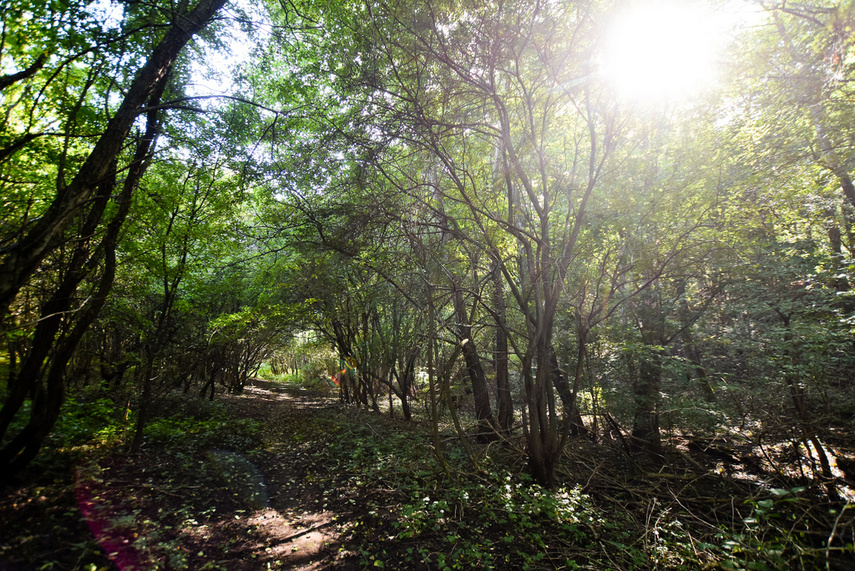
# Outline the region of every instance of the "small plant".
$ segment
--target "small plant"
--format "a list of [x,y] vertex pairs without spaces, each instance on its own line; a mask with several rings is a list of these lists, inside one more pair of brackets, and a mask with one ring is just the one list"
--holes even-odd
[[760,499],[750,498],[745,503],[751,506],[751,514],[743,520],[743,528],[737,532],[722,532],[717,535],[725,552],[726,560],[721,563],[722,568],[734,570],[781,570],[797,568],[811,568],[826,567],[829,550],[812,543],[808,519],[819,519],[816,514],[804,517],[815,510],[808,498],[801,496],[807,489],[803,487],[794,487],[790,489],[774,488],[769,489],[770,497]]
[[[446,544],[445,549],[427,556],[431,566],[440,569],[488,569],[513,567],[522,569],[539,568],[550,545],[581,546],[588,542],[587,527],[601,517],[578,488],[564,488],[553,491],[546,490],[524,478],[520,480],[501,472],[489,476],[486,481],[462,481],[452,482],[427,481],[418,489],[411,490],[410,500],[400,506],[394,526],[400,540]],[[411,550],[408,554],[414,564],[424,561],[425,554]]]
[[154,419],[146,428],[146,439],[149,444],[168,447],[178,447],[190,445],[201,448],[218,448],[251,449],[260,444],[263,434],[263,423],[250,419],[218,419],[200,420],[180,415],[175,415],[170,417]]

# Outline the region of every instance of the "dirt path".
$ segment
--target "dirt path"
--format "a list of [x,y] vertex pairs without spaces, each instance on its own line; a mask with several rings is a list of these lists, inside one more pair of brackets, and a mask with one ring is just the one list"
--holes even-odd
[[[249,418],[262,421],[279,434],[279,441],[255,460],[268,492],[266,505],[248,514],[239,529],[229,528],[230,533],[253,535],[255,542],[248,545],[255,560],[283,568],[305,571],[329,568],[347,568],[352,566],[344,561],[348,555],[342,544],[342,535],[348,530],[348,516],[353,509],[342,504],[339,490],[327,488],[336,481],[327,474],[317,474],[320,467],[314,457],[314,446],[324,434],[311,434],[310,427],[317,426],[318,416],[339,410],[334,402],[302,392],[281,390],[275,383],[257,380],[232,405]],[[295,435],[299,442],[293,442],[290,437]],[[233,483],[226,487],[235,488]],[[250,484],[251,476],[245,483]]]
[[212,406],[215,414],[198,429],[198,423],[173,426],[155,422],[149,427],[149,442],[136,457],[115,452],[77,466],[64,484],[55,487],[32,484],[22,486],[0,503],[4,531],[0,533],[0,571],[24,569],[119,569],[126,571],[157,569],[219,569],[234,570],[285,569],[304,570],[360,568],[347,546],[351,518],[359,509],[346,478],[324,460],[325,428],[334,426],[343,413],[334,400],[297,392],[278,390],[276,384],[258,381],[241,396],[226,397]]

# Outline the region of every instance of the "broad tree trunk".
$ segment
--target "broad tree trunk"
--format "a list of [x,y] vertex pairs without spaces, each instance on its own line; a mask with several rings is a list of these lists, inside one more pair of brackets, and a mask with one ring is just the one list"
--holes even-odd
[[650,347],[648,352],[642,356],[637,368],[633,385],[633,391],[635,403],[635,411],[633,421],[632,435],[635,446],[656,453],[661,453],[661,447],[658,408],[662,368],[662,349]]
[[633,391],[635,406],[632,434],[634,444],[638,447],[657,454],[661,452],[661,447],[658,410],[662,370],[663,348],[667,343],[665,336],[665,317],[661,305],[661,294],[658,283],[654,281],[648,288],[640,293],[636,311],[636,317],[644,350],[635,355],[639,362],[633,376]]

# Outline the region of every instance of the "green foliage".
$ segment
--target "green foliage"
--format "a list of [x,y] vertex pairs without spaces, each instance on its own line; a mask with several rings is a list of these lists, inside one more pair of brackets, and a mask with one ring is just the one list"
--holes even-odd
[[[450,481],[443,485],[427,480],[411,493],[409,502],[402,503],[394,526],[399,541],[406,543],[428,540],[446,544],[445,548],[433,553],[411,548],[407,550],[408,561],[413,564],[426,563],[441,569],[467,569],[471,568],[500,569],[510,566],[523,569],[537,568],[545,558],[548,545],[560,545],[582,550],[590,545],[592,526],[602,520],[602,516],[577,489],[545,490],[530,481],[519,482],[509,474],[493,473],[483,482]],[[499,546],[493,543],[498,536]]]
[[[63,406],[63,412],[46,444],[49,450],[109,447],[120,443],[123,430],[127,429],[127,423],[121,419],[122,411],[110,398],[103,396],[92,397],[84,394],[80,396],[69,396]],[[30,403],[26,401],[11,425],[14,431],[20,430],[28,421],[30,413]],[[49,459],[44,460],[49,463]]]
[[257,375],[261,378],[288,385],[300,386],[304,379],[301,371],[290,372],[274,372],[269,362],[264,362],[259,368]]
[[261,444],[263,437],[262,424],[258,421],[250,419],[225,419],[221,418],[199,419],[182,415],[153,419],[146,428],[146,442],[153,446],[175,448],[199,447],[204,449],[223,448],[238,450],[251,449]]
[[[315,455],[319,458],[335,459],[350,481],[358,484],[381,481],[404,497],[388,514],[392,521],[390,532],[397,547],[384,553],[376,548],[372,525],[379,516],[379,508],[368,511],[363,524],[355,526],[355,533],[362,538],[362,565],[400,569],[423,565],[438,569],[503,568],[537,569],[560,562],[548,558],[547,551],[578,553],[579,561],[585,561],[594,542],[595,529],[608,520],[578,488],[543,489],[526,476],[521,479],[493,465],[490,474],[468,475],[460,471],[466,464],[465,455],[450,452],[449,459],[458,458],[451,473],[445,471],[433,456],[424,454],[424,435],[409,431],[391,432],[385,426],[365,427],[351,425]],[[561,565],[573,565],[572,560],[560,560]]]
[[65,401],[63,414],[55,427],[53,440],[62,446],[73,446],[90,443],[96,446],[109,445],[114,445],[118,443],[123,430],[127,428],[121,417],[122,412],[121,408],[109,398],[103,396],[94,400],[89,400],[70,397]]
[[[151,156],[119,248],[117,282],[100,321],[91,328],[66,375],[69,384],[101,374],[113,392],[72,391],[49,443],[53,451],[105,448],[127,439],[127,402],[156,409],[145,433],[149,448],[174,453],[179,472],[201,467],[224,485],[253,478],[252,462],[242,456],[199,455],[218,449],[258,453],[268,442],[270,427],[185,396],[196,389],[239,394],[253,374],[318,395],[336,394],[327,378],[340,369],[339,357],[352,358],[375,394],[388,384],[405,402],[414,378],[432,375],[457,396],[468,383],[459,347],[500,355],[496,331],[507,333],[516,410],[525,407],[522,431],[503,434],[509,449],[530,455],[528,466],[547,490],[521,474],[519,455],[478,450],[481,472],[469,473],[468,450],[440,431],[442,418],[427,418],[438,432],[431,442],[409,426],[392,430],[360,413],[328,414],[288,427],[283,442],[343,478],[326,480],[329,489],[380,482],[394,497],[391,507],[370,496],[370,512],[353,516],[362,564],[373,567],[490,568],[604,567],[693,569],[714,560],[732,570],[820,565],[824,550],[800,524],[809,500],[790,480],[742,507],[751,513],[694,550],[691,515],[651,501],[644,522],[602,509],[603,498],[563,482],[564,422],[545,362],[554,350],[563,371],[578,373],[577,409],[585,414],[608,412],[627,433],[643,413],[675,439],[741,431],[747,441],[777,431],[849,433],[855,406],[853,198],[846,194],[853,162],[853,4],[768,5],[769,22],[741,38],[733,83],[705,102],[641,111],[616,100],[593,69],[608,2],[421,2],[268,3],[269,18],[233,88],[243,97],[216,104],[216,113],[181,113],[173,127],[160,126],[161,149]],[[158,3],[0,2],[4,10],[3,73],[22,70],[44,55],[45,67],[1,90],[0,156],[0,244],[11,244],[40,216],[82,163],[143,57],[164,29]],[[42,264],[3,323],[2,389],[7,391],[30,348],[38,310],[65,271],[68,254],[61,250]],[[160,542],[170,567],[192,569],[193,561],[177,544]],[[13,419],[10,434],[22,429],[33,406],[27,401]],[[122,16],[107,26],[94,6],[108,4]],[[492,380],[500,360],[478,357]],[[88,300],[94,278],[75,294],[74,302]],[[779,476],[763,466],[752,475],[764,481]],[[630,480],[644,461],[626,458]],[[260,507],[259,487],[241,501]],[[673,462],[667,445],[655,459]],[[180,99],[181,87],[169,87],[169,99]],[[205,41],[221,46],[215,29]],[[400,545],[376,547],[391,536]],[[177,387],[186,395],[161,398]]]
[[781,570],[799,568],[818,568],[826,554],[812,547],[810,538],[803,532],[796,531],[799,524],[796,520],[803,515],[800,509],[792,509],[800,503],[799,494],[806,490],[802,487],[796,487],[789,490],[777,488],[770,488],[770,498],[745,500],[751,507],[751,515],[743,520],[744,528],[736,533],[722,532],[717,536],[728,557],[722,564],[723,569],[743,570]]

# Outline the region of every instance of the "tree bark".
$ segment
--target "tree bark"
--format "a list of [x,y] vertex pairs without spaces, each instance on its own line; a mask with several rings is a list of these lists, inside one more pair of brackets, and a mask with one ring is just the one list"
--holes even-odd
[[47,60],[47,54],[41,54],[34,63],[25,69],[17,73],[0,76],[0,90],[2,90],[17,82],[22,80],[34,74],[43,67]]
[[509,372],[507,327],[505,318],[506,314],[502,276],[497,263],[492,275],[494,292],[493,307],[497,323],[495,339],[495,351],[494,355],[495,361],[498,419],[498,427],[507,433],[512,428],[514,420],[514,409],[510,386]]
[[660,431],[658,411],[659,389],[661,381],[662,363],[661,349],[649,347],[647,353],[641,357],[633,387],[633,392],[635,400],[635,411],[633,421],[632,438],[636,447],[655,453],[661,453]]
[[665,342],[665,318],[662,308],[658,284],[654,282],[640,294],[636,312],[636,316],[644,349],[637,355],[639,362],[633,381],[633,390],[635,405],[632,434],[633,440],[636,446],[657,454],[661,452],[658,410],[662,370],[662,361]]
[[[538,364],[533,378],[529,377],[526,383],[527,405],[529,413],[527,439],[529,467],[535,480],[544,487],[551,488],[555,486],[555,466],[564,444],[563,438],[559,436],[558,425],[555,416],[554,396],[551,388],[553,377],[550,362],[551,343],[548,336],[540,335],[534,341],[534,351]],[[523,367],[530,370],[530,360],[524,358]]]
[[69,270],[42,309],[42,315],[35,330],[32,343],[19,372],[14,387],[0,411],[0,437],[5,436],[13,420],[28,396],[32,395],[33,407],[28,425],[0,451],[0,466],[5,474],[12,475],[11,463],[24,449],[32,447],[43,424],[48,422],[52,426],[54,421],[47,409],[54,405],[45,394],[55,387],[43,387],[45,363],[54,347],[64,317],[70,310],[74,301],[74,295],[79,285],[86,278],[93,253],[91,236],[96,232],[114,185],[113,180],[107,180],[99,186],[98,196],[81,228],[81,235],[87,237],[78,241],[69,263]]
[[19,291],[46,256],[61,243],[66,230],[76,216],[89,201],[96,189],[109,175],[110,169],[119,154],[132,127],[156,88],[168,74],[180,53],[189,40],[200,31],[224,4],[226,0],[200,0],[196,7],[173,23],[138,73],[118,109],[77,174],[68,185],[59,188],[56,197],[43,215],[23,232],[19,240],[5,248],[0,268],[0,315],[6,314]]
[[[44,346],[34,343],[27,365],[27,386],[36,388],[29,422],[21,432],[0,450],[0,481],[6,481],[16,475],[34,459],[58,419],[65,396],[65,368],[86,331],[100,312],[113,285],[116,266],[116,250],[120,232],[129,212],[132,196],[144,168],[140,166],[129,171],[124,189],[119,198],[119,209],[109,224],[98,251],[83,262],[90,250],[88,240],[79,242],[75,270],[66,274],[65,283],[58,288],[47,311],[46,328],[39,334],[37,327],[36,342],[40,335],[45,341]],[[70,306],[72,292],[91,270],[94,260],[102,255],[104,267],[100,280],[89,302],[77,314],[69,333],[57,342],[53,340],[59,327],[62,312],[53,311],[63,305]],[[11,402],[11,398],[3,405],[0,435],[5,433],[11,420],[23,401]],[[39,378],[48,348],[55,345],[46,376],[44,390],[39,390]],[[95,227],[102,216],[106,200],[100,205],[96,203],[86,226]],[[112,179],[103,184],[103,192],[109,192],[114,186]],[[145,138],[140,146],[148,149]]]
[[[21,239],[7,248],[0,267],[0,315],[5,314],[21,288],[45,257],[64,240],[69,225],[90,205],[64,278],[43,309],[26,362],[22,367],[14,390],[0,411],[0,439],[4,436],[30,390],[34,393],[29,423],[0,450],[0,479],[7,480],[21,471],[35,456],[58,419],[65,394],[65,368],[85,332],[100,312],[112,287],[115,273],[115,253],[121,229],[127,217],[134,192],[146,169],[158,126],[158,111],[149,108],[145,134],[139,139],[118,200],[119,208],[109,223],[99,247],[93,249],[91,244],[115,187],[116,159],[138,115],[147,107],[156,107],[165,88],[169,72],[180,51],[193,35],[201,29],[226,0],[202,0],[198,6],[169,29],[137,76],[120,107],[76,176],[69,185],[59,190],[56,198],[43,216],[28,229]],[[88,303],[70,318],[69,333],[60,335],[60,327],[71,307],[79,284],[94,271],[100,259],[104,259],[101,277]],[[43,369],[50,354],[49,364]]]
[[583,436],[588,433],[576,403],[579,381],[582,375],[584,364],[584,342],[580,338],[579,345],[578,358],[572,391],[568,383],[566,375],[559,365],[557,357],[553,347],[550,352],[550,367],[552,374],[553,384],[561,400],[564,411],[564,425],[567,432],[574,436]]
[[472,335],[472,330],[466,310],[461,290],[455,286],[453,294],[453,300],[457,324],[457,334],[461,347],[471,384],[475,405],[475,413],[480,425],[479,433],[484,434],[492,431],[493,418],[487,385],[486,378],[478,351]]
[[691,370],[697,380],[700,384],[704,397],[707,402],[715,402],[715,393],[707,375],[706,370],[701,359],[701,355],[691,331],[692,318],[688,302],[685,298],[685,280],[680,280],[677,284],[677,293],[679,297],[679,314],[681,326],[681,339],[687,357],[691,365]]

